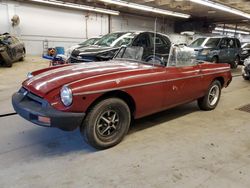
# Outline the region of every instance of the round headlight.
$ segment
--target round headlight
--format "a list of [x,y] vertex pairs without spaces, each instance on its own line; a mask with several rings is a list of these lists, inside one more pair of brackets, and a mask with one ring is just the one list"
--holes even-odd
[[33,77],[32,73],[30,72],[27,73],[27,78],[29,79]]
[[62,103],[66,106],[70,106],[72,103],[73,98],[72,97],[72,93],[71,89],[66,86],[63,86],[60,92],[60,95]]

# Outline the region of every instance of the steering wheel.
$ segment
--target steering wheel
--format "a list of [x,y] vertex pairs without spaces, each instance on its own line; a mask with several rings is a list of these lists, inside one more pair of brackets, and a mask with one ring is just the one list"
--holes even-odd
[[151,62],[154,63],[152,62],[156,63],[154,64],[165,65],[164,61],[159,57],[157,56],[152,55],[148,56],[145,60],[147,62]]

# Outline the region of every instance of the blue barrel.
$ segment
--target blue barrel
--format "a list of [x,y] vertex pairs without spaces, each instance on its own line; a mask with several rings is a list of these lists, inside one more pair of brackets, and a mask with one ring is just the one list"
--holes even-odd
[[64,48],[65,47],[55,47],[57,54],[57,55],[60,54],[64,54],[65,53]]

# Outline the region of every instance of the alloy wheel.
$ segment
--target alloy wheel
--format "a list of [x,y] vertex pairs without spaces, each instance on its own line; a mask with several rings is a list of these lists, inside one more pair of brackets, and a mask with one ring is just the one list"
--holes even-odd
[[213,85],[215,86],[211,87],[210,92],[209,90],[208,101],[211,106],[215,105],[217,101],[219,98],[220,90],[218,86],[219,85]]
[[118,113],[112,110],[108,110],[101,114],[97,121],[97,132],[100,136],[107,137],[111,136],[116,133],[118,129],[119,131],[119,118]]

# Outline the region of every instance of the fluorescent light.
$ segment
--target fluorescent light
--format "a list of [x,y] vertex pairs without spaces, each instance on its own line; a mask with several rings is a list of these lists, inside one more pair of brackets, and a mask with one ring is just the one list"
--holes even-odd
[[159,14],[174,16],[184,18],[189,18],[190,16],[191,15],[176,12],[162,9],[160,9],[148,6],[138,4],[124,1],[118,0],[98,0],[107,3],[113,4],[121,6],[128,7],[134,9],[136,9],[144,11],[151,12]]
[[250,14],[246,13],[241,11],[227,6],[217,3],[207,0],[189,0],[192,2],[196,3],[210,7],[221,10],[227,12],[234,14],[250,19]]
[[216,27],[215,30],[218,31],[222,31],[223,32],[224,31],[232,33],[244,34],[249,35],[250,33],[245,31],[230,29],[224,29],[220,27]]
[[46,4],[55,5],[71,8],[83,10],[87,10],[96,12],[101,13],[109,14],[114,15],[119,15],[119,11],[117,11],[106,9],[100,8],[89,6],[77,4],[72,3],[68,3],[60,1],[54,0],[32,0],[30,1],[42,3]]

